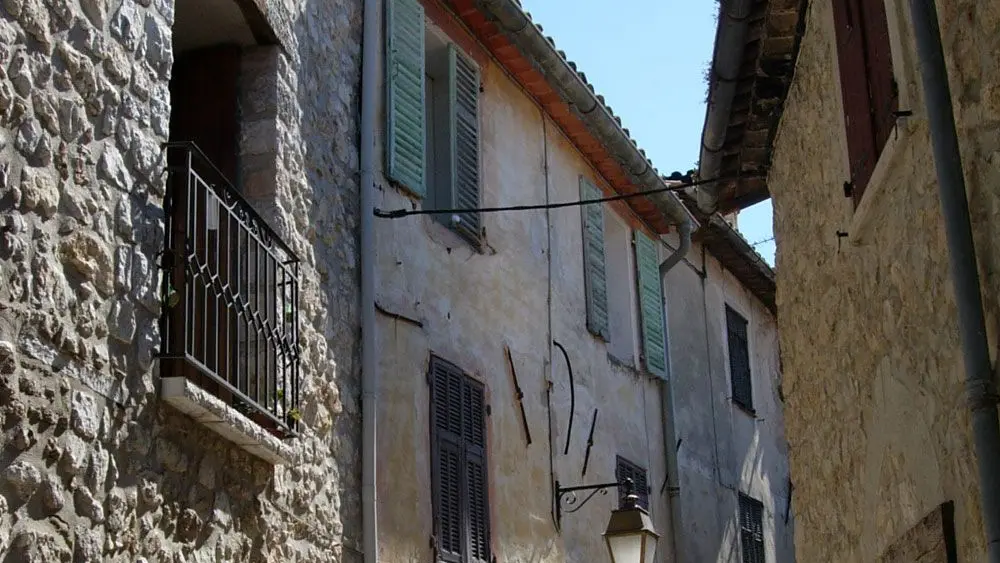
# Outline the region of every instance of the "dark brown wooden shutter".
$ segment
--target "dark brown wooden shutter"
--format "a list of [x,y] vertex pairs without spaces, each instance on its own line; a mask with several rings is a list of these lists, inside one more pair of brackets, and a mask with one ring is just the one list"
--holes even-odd
[[434,501],[436,543],[439,561],[460,562],[463,550],[462,526],[462,449],[461,445],[462,425],[462,374],[453,365],[433,357],[431,364],[432,388],[432,444],[434,448],[432,474]]
[[467,376],[454,365],[435,357],[431,361],[432,405],[432,440],[434,448],[432,474],[434,492],[435,528],[439,561],[458,562],[490,562],[488,487],[486,463],[485,391],[483,385]]
[[[638,498],[637,505],[648,510],[648,503],[649,489],[646,469],[621,456],[617,456],[616,463],[616,481],[619,483],[626,479],[632,479],[634,486],[634,492]],[[625,488],[619,488],[619,506],[623,506],[625,499]]]
[[739,493],[739,510],[742,553],[742,559],[744,563],[765,563],[766,558],[765,554],[763,534],[763,506],[761,502],[746,495]]
[[739,405],[747,409],[753,410],[751,372],[749,358],[747,326],[747,321],[735,311],[727,305],[726,310],[727,336],[732,392],[732,400]]
[[834,20],[836,31],[839,70],[843,101],[854,202],[859,202],[874,168],[877,157],[868,84],[867,70],[860,0],[832,0],[834,8]]
[[893,72],[892,59],[888,23],[884,0],[861,0],[864,28],[866,63],[874,131],[875,153],[880,154],[887,141],[895,123],[895,113],[898,109],[898,94]]
[[482,384],[464,376],[463,395],[463,439],[465,447],[465,482],[467,517],[468,561],[487,563],[490,559],[488,496],[486,463],[485,393]]

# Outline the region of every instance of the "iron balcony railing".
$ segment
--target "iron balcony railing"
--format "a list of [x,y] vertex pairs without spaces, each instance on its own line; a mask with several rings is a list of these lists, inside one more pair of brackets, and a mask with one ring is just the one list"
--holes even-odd
[[165,376],[183,376],[228,403],[276,435],[286,437],[294,434],[299,417],[300,360],[298,323],[298,258],[193,142],[167,143],[168,188],[164,204],[167,228],[163,261],[163,301],[161,358]]

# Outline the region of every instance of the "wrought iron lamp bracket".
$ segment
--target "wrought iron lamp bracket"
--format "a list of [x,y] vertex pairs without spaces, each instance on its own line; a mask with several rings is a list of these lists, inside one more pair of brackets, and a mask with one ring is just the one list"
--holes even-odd
[[[577,512],[591,499],[598,494],[606,495],[610,488],[624,488],[626,497],[632,495],[634,488],[632,479],[626,479],[619,482],[599,483],[601,484],[561,487],[559,480],[555,481],[555,516],[557,529],[561,529],[561,517],[563,513],[567,514]],[[587,495],[581,499],[576,494],[589,491]]]

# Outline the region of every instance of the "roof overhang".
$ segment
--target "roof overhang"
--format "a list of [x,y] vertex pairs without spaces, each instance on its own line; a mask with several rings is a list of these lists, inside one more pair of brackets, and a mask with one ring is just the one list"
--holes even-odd
[[628,199],[628,204],[641,220],[657,234],[666,234],[672,225],[688,222],[697,227],[697,220],[674,193],[670,192],[665,181],[601,97],[567,58],[521,8],[517,0],[442,0],[515,80],[544,110],[579,150],[601,174],[616,193],[629,194],[658,190],[664,191]]
[[[749,12],[736,16],[725,12],[728,4],[724,3],[719,19],[709,84],[709,101],[703,133],[700,176],[705,179],[721,178],[700,191],[698,200],[704,211],[713,210],[725,214],[751,206],[768,198],[767,176],[771,162],[773,142],[793,75],[800,42],[803,34],[807,0],[743,0]],[[735,77],[722,75],[735,71]]]

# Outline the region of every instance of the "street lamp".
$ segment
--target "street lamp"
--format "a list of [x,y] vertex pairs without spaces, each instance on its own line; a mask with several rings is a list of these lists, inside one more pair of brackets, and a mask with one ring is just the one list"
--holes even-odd
[[[620,482],[560,488],[559,481],[555,483],[557,527],[561,524],[563,496],[567,496],[566,504],[573,507],[566,509],[567,514],[578,510],[598,492],[606,494],[608,488],[621,488],[625,494],[623,506],[613,511],[606,530],[603,535],[607,544],[612,563],[653,563],[658,538],[647,512],[637,505],[638,498],[633,490],[634,486],[631,478]],[[578,503],[576,495],[577,491],[593,491]]]
[[638,498],[631,490],[630,479],[625,486],[626,495],[623,507],[613,511],[604,536],[613,563],[653,563],[658,536],[646,511],[637,505]]

